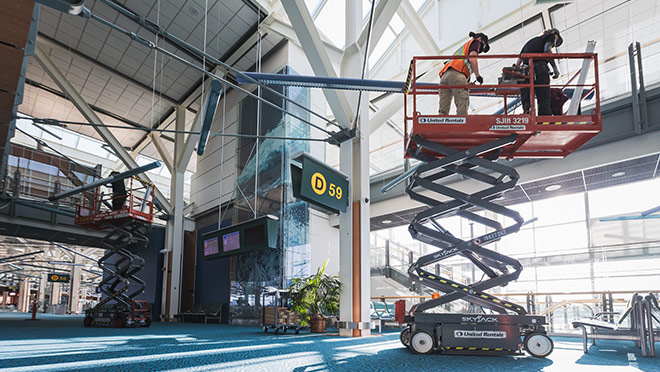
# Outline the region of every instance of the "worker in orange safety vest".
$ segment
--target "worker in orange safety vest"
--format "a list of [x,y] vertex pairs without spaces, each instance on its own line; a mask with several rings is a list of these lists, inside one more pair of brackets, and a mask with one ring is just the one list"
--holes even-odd
[[[485,34],[470,32],[469,35],[472,38],[456,50],[453,55],[458,56],[467,55],[468,59],[452,59],[446,62],[443,68],[440,72],[440,85],[467,85],[471,75],[474,74],[476,82],[483,85],[483,79],[479,73],[478,63],[476,59],[468,57],[483,53],[487,53],[490,48],[488,42],[488,38]],[[469,103],[469,92],[464,88],[439,88],[439,115],[448,115],[453,97],[457,115],[467,115],[467,111]]]

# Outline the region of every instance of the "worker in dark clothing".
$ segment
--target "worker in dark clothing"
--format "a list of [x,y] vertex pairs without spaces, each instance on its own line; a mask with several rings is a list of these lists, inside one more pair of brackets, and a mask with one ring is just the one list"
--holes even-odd
[[[553,58],[546,59],[534,59],[533,62],[534,85],[547,85],[542,87],[535,87],[535,92],[538,108],[538,115],[552,115],[550,91],[550,72],[547,64],[552,65],[554,79],[558,78],[560,74]],[[554,28],[544,31],[542,35],[531,39],[522,47],[521,54],[532,53],[552,53],[552,48],[560,46],[563,42],[558,30]],[[523,109],[525,113],[530,113],[531,102],[530,99],[530,92],[528,88],[523,88],[521,91],[521,98]],[[519,58],[514,66],[529,65],[529,60]],[[528,83],[529,79],[524,82]]]
[[[127,193],[125,185],[123,178],[122,180],[116,180],[111,183],[112,191],[112,210],[117,210],[121,209],[124,205],[126,201],[127,197]],[[120,173],[116,171],[110,172],[110,176],[113,176]]]

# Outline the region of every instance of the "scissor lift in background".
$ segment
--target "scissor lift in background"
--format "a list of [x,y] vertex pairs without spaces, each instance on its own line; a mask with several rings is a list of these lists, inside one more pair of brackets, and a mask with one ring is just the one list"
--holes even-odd
[[148,245],[147,233],[153,220],[154,208],[154,185],[135,176],[128,178],[126,201],[120,209],[112,210],[113,195],[104,195],[98,186],[91,192],[83,193],[83,204],[76,207],[75,224],[94,229],[108,229],[112,230],[101,241],[107,253],[99,259],[98,264],[105,274],[98,287],[104,297],[97,305],[86,311],[84,326],[130,327],[149,326],[151,322],[151,310],[149,304],[142,300],[135,300],[135,297],[144,292],[145,284],[137,275],[144,265],[144,259],[134,253]]
[[[421,257],[408,269],[412,281],[444,293],[413,307],[405,318],[407,326],[401,333],[401,342],[416,353],[428,353],[439,349],[442,353],[480,355],[521,354],[523,348],[533,356],[545,357],[553,351],[553,343],[545,331],[545,316],[529,315],[524,307],[484,292],[496,286],[503,286],[519,277],[523,267],[518,260],[484,247],[518,230],[526,223],[519,213],[496,203],[503,193],[514,188],[519,178],[515,169],[498,162],[499,158],[517,158],[566,157],[602,130],[599,98],[597,55],[590,53],[579,54],[553,54],[554,58],[579,59],[594,62],[594,83],[584,84],[586,72],[576,74],[569,82],[579,75],[578,84],[564,84],[562,88],[572,87],[578,92],[580,100],[588,94],[595,95],[595,107],[590,114],[582,115],[540,116],[535,114],[534,96],[530,114],[509,114],[507,101],[520,94],[520,88],[529,88],[533,95],[534,83],[489,85],[445,86],[415,83],[417,62],[463,58],[454,56],[413,58],[405,91],[405,158],[419,159],[420,163],[383,188],[384,193],[400,182],[407,181],[406,191],[411,198],[430,207],[415,216],[409,227],[410,234],[416,239],[439,248],[439,251]],[[501,115],[442,115],[419,112],[418,98],[428,95],[438,96],[438,89],[467,88],[472,96],[503,97],[504,108]],[[483,279],[471,284],[457,282],[426,269],[442,260],[461,255],[483,272]],[[488,233],[470,240],[462,240],[441,226],[440,219],[458,216],[486,226]],[[484,309],[483,313],[435,313],[430,310],[460,299]],[[442,182],[455,175],[478,182],[483,188],[473,193],[462,192]],[[482,59],[517,58],[521,55],[478,56]],[[533,70],[533,59],[545,57],[537,54],[521,56],[531,60],[529,64]],[[505,227],[495,215],[504,217],[511,223]],[[477,214],[478,210],[489,211],[487,215]]]

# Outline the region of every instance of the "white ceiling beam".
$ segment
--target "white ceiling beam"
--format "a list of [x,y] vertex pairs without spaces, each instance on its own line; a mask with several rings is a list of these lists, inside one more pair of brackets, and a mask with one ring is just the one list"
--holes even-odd
[[[264,27],[268,30],[274,32],[299,46],[302,46],[292,26],[281,20],[274,17],[264,20]],[[338,64],[341,63],[343,51],[330,42],[323,40],[322,42],[331,61]]]
[[[34,56],[53,80],[67,96],[77,109],[89,123],[98,124],[104,124],[98,116],[85,101],[79,93],[68,81],[41,48],[37,45]],[[133,169],[139,166],[129,153],[112,133],[110,129],[104,126],[94,126],[94,129],[129,169]],[[169,201],[156,186],[155,193],[156,198],[160,204],[168,214],[171,209],[171,205]],[[140,177],[150,182],[149,178],[146,174],[142,173]]]
[[[305,4],[304,0],[282,0],[282,4],[291,23],[301,45],[316,76],[337,78],[337,75],[311,16]],[[339,126],[345,129],[351,129],[354,112],[349,103],[344,92],[333,89],[324,89],[323,92],[330,107]]]
[[[517,8],[509,13],[475,32],[482,32],[486,34],[491,38],[506,31],[514,25],[519,24],[522,19],[528,19],[550,8],[552,4],[535,5],[531,1],[519,8]],[[370,122],[370,130],[372,134],[381,126],[394,115],[403,108],[403,101],[399,96],[388,98],[384,101],[377,104],[381,109],[371,115]],[[435,63],[417,64],[417,73],[427,72],[426,74],[417,81],[421,82],[437,82],[438,78],[438,74],[442,66],[441,60]],[[420,25],[424,25],[417,14],[418,21],[407,20],[398,13],[406,25],[406,29],[400,34],[396,42],[400,44],[404,37],[409,31],[416,40],[418,39],[412,29]],[[424,52],[432,55],[441,55],[451,53],[462,44],[466,40],[457,40],[456,42],[441,50],[432,53]],[[408,65],[402,70],[397,74],[393,76],[388,80],[404,80],[408,72]],[[400,12],[404,12],[413,18],[415,16],[411,14],[408,0],[403,0],[400,8]],[[392,53],[397,48],[392,48],[381,58],[387,60],[388,53]],[[419,31],[419,37],[423,37],[423,33]],[[435,47],[426,45],[429,50]],[[416,16],[417,13],[413,11]]]
[[441,53],[441,50],[430,32],[423,22],[421,18],[417,13],[409,0],[403,0],[400,7],[398,8],[397,13],[404,23],[408,30],[423,50],[426,55],[437,55]]
[[[150,132],[151,141],[152,141],[162,160],[170,173],[171,175],[173,168],[173,161],[172,154],[169,153],[165,145],[158,132]],[[135,153],[137,152],[132,152]]]
[[[380,40],[386,29],[390,23],[394,15],[400,7],[402,0],[389,0],[385,1],[379,1],[376,5],[374,12],[373,23],[368,54],[369,56]],[[360,49],[365,49],[369,26],[367,22],[358,39],[358,45]]]

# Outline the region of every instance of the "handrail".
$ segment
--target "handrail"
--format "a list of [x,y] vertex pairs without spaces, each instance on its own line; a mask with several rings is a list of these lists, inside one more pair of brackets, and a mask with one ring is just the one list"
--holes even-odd
[[[564,295],[568,296],[573,295],[591,295],[614,294],[650,293],[660,293],[660,289],[656,290],[641,290],[637,289],[637,290],[604,291],[582,292],[541,292],[535,293],[531,292],[527,293],[492,293],[492,295],[500,297],[515,296],[534,296],[557,295]],[[379,296],[371,297],[371,299],[416,299],[431,298],[431,296],[420,295],[412,296]]]

